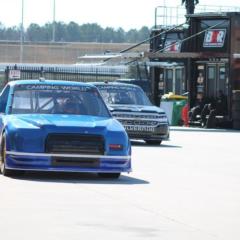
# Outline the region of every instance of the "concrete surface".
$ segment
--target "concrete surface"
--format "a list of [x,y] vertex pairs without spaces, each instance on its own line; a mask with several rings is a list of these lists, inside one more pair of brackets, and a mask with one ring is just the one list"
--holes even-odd
[[163,142],[162,146],[148,146],[141,142],[133,142],[133,172],[129,175],[124,173],[119,180],[103,180],[92,174],[29,173],[21,177],[11,178],[0,176],[0,231],[2,240],[35,240],[42,239],[46,240],[111,239],[135,239],[188,240],[213,240],[217,239],[234,240],[240,239],[240,145],[240,132],[234,131],[197,129],[176,127],[171,129],[171,141]]

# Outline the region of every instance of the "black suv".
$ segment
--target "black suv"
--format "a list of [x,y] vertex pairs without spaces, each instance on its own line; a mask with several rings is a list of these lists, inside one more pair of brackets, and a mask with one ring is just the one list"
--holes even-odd
[[163,109],[160,108],[153,105],[152,104],[142,89],[138,86],[132,84],[128,84],[113,82],[98,82],[93,84],[98,88],[110,110],[113,116],[122,123],[131,139],[143,139],[146,143],[151,144],[161,144],[162,140],[167,140],[169,137],[169,125],[168,120],[166,114]]

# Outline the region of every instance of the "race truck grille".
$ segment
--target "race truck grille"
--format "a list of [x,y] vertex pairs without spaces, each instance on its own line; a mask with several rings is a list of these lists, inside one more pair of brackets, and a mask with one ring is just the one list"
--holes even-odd
[[[125,126],[135,126],[144,127],[142,126],[151,127],[156,127],[160,124],[167,123],[167,118],[165,114],[144,113],[127,113],[115,112],[114,111],[113,116],[117,119]],[[138,131],[137,128],[136,131]]]
[[137,125],[142,126],[146,125],[150,126],[154,126],[158,125],[158,122],[156,121],[151,121],[135,120],[124,120],[120,119],[122,120],[119,119],[120,122],[124,125]]
[[123,112],[125,113],[119,112],[114,112],[112,113],[115,118],[120,119],[135,119],[148,120],[152,120],[154,121],[164,119],[166,118],[166,115],[164,114],[159,113],[161,114],[146,113],[131,113]]
[[45,147],[45,151],[48,153],[58,153],[87,154],[100,155],[104,155],[104,140],[102,136],[96,135],[90,135],[68,134],[49,134],[46,140]]

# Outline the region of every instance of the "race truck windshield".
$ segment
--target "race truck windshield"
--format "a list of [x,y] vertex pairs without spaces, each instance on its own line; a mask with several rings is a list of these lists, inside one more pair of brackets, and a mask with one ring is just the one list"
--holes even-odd
[[141,88],[133,86],[126,86],[116,85],[114,86],[109,84],[108,86],[107,84],[102,86],[97,86],[100,91],[104,99],[107,104],[114,104],[133,105],[143,105],[150,106],[152,105],[148,98],[145,94],[143,90]]
[[83,86],[74,86],[52,85],[34,85],[30,84],[28,85],[24,84],[15,88],[13,95],[11,109],[11,114],[37,114],[35,113],[44,114],[63,114],[84,115],[88,115],[106,117],[110,116],[106,106],[97,90],[94,88]]

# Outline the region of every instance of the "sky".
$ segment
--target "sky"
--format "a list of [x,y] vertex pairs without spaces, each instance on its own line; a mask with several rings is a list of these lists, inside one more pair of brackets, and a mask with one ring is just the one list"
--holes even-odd
[[[155,8],[159,6],[164,6],[164,4],[170,7],[175,7],[181,5],[182,0],[120,0],[122,1],[111,0],[55,0],[55,20],[67,23],[73,21],[81,25],[87,23],[98,23],[102,28],[110,27],[117,29],[121,27],[126,31],[133,29],[140,29],[142,26],[153,27],[155,22]],[[54,0],[0,0],[1,11],[0,16],[0,21],[5,27],[20,26],[22,19],[22,1],[24,8],[23,21],[24,29],[28,27],[30,23],[36,23],[43,26],[45,23],[53,21],[53,4]],[[221,0],[210,0],[199,0],[199,5],[210,5],[220,6],[218,5],[226,6],[226,1],[228,6],[236,6],[239,0],[229,0],[225,1]]]

